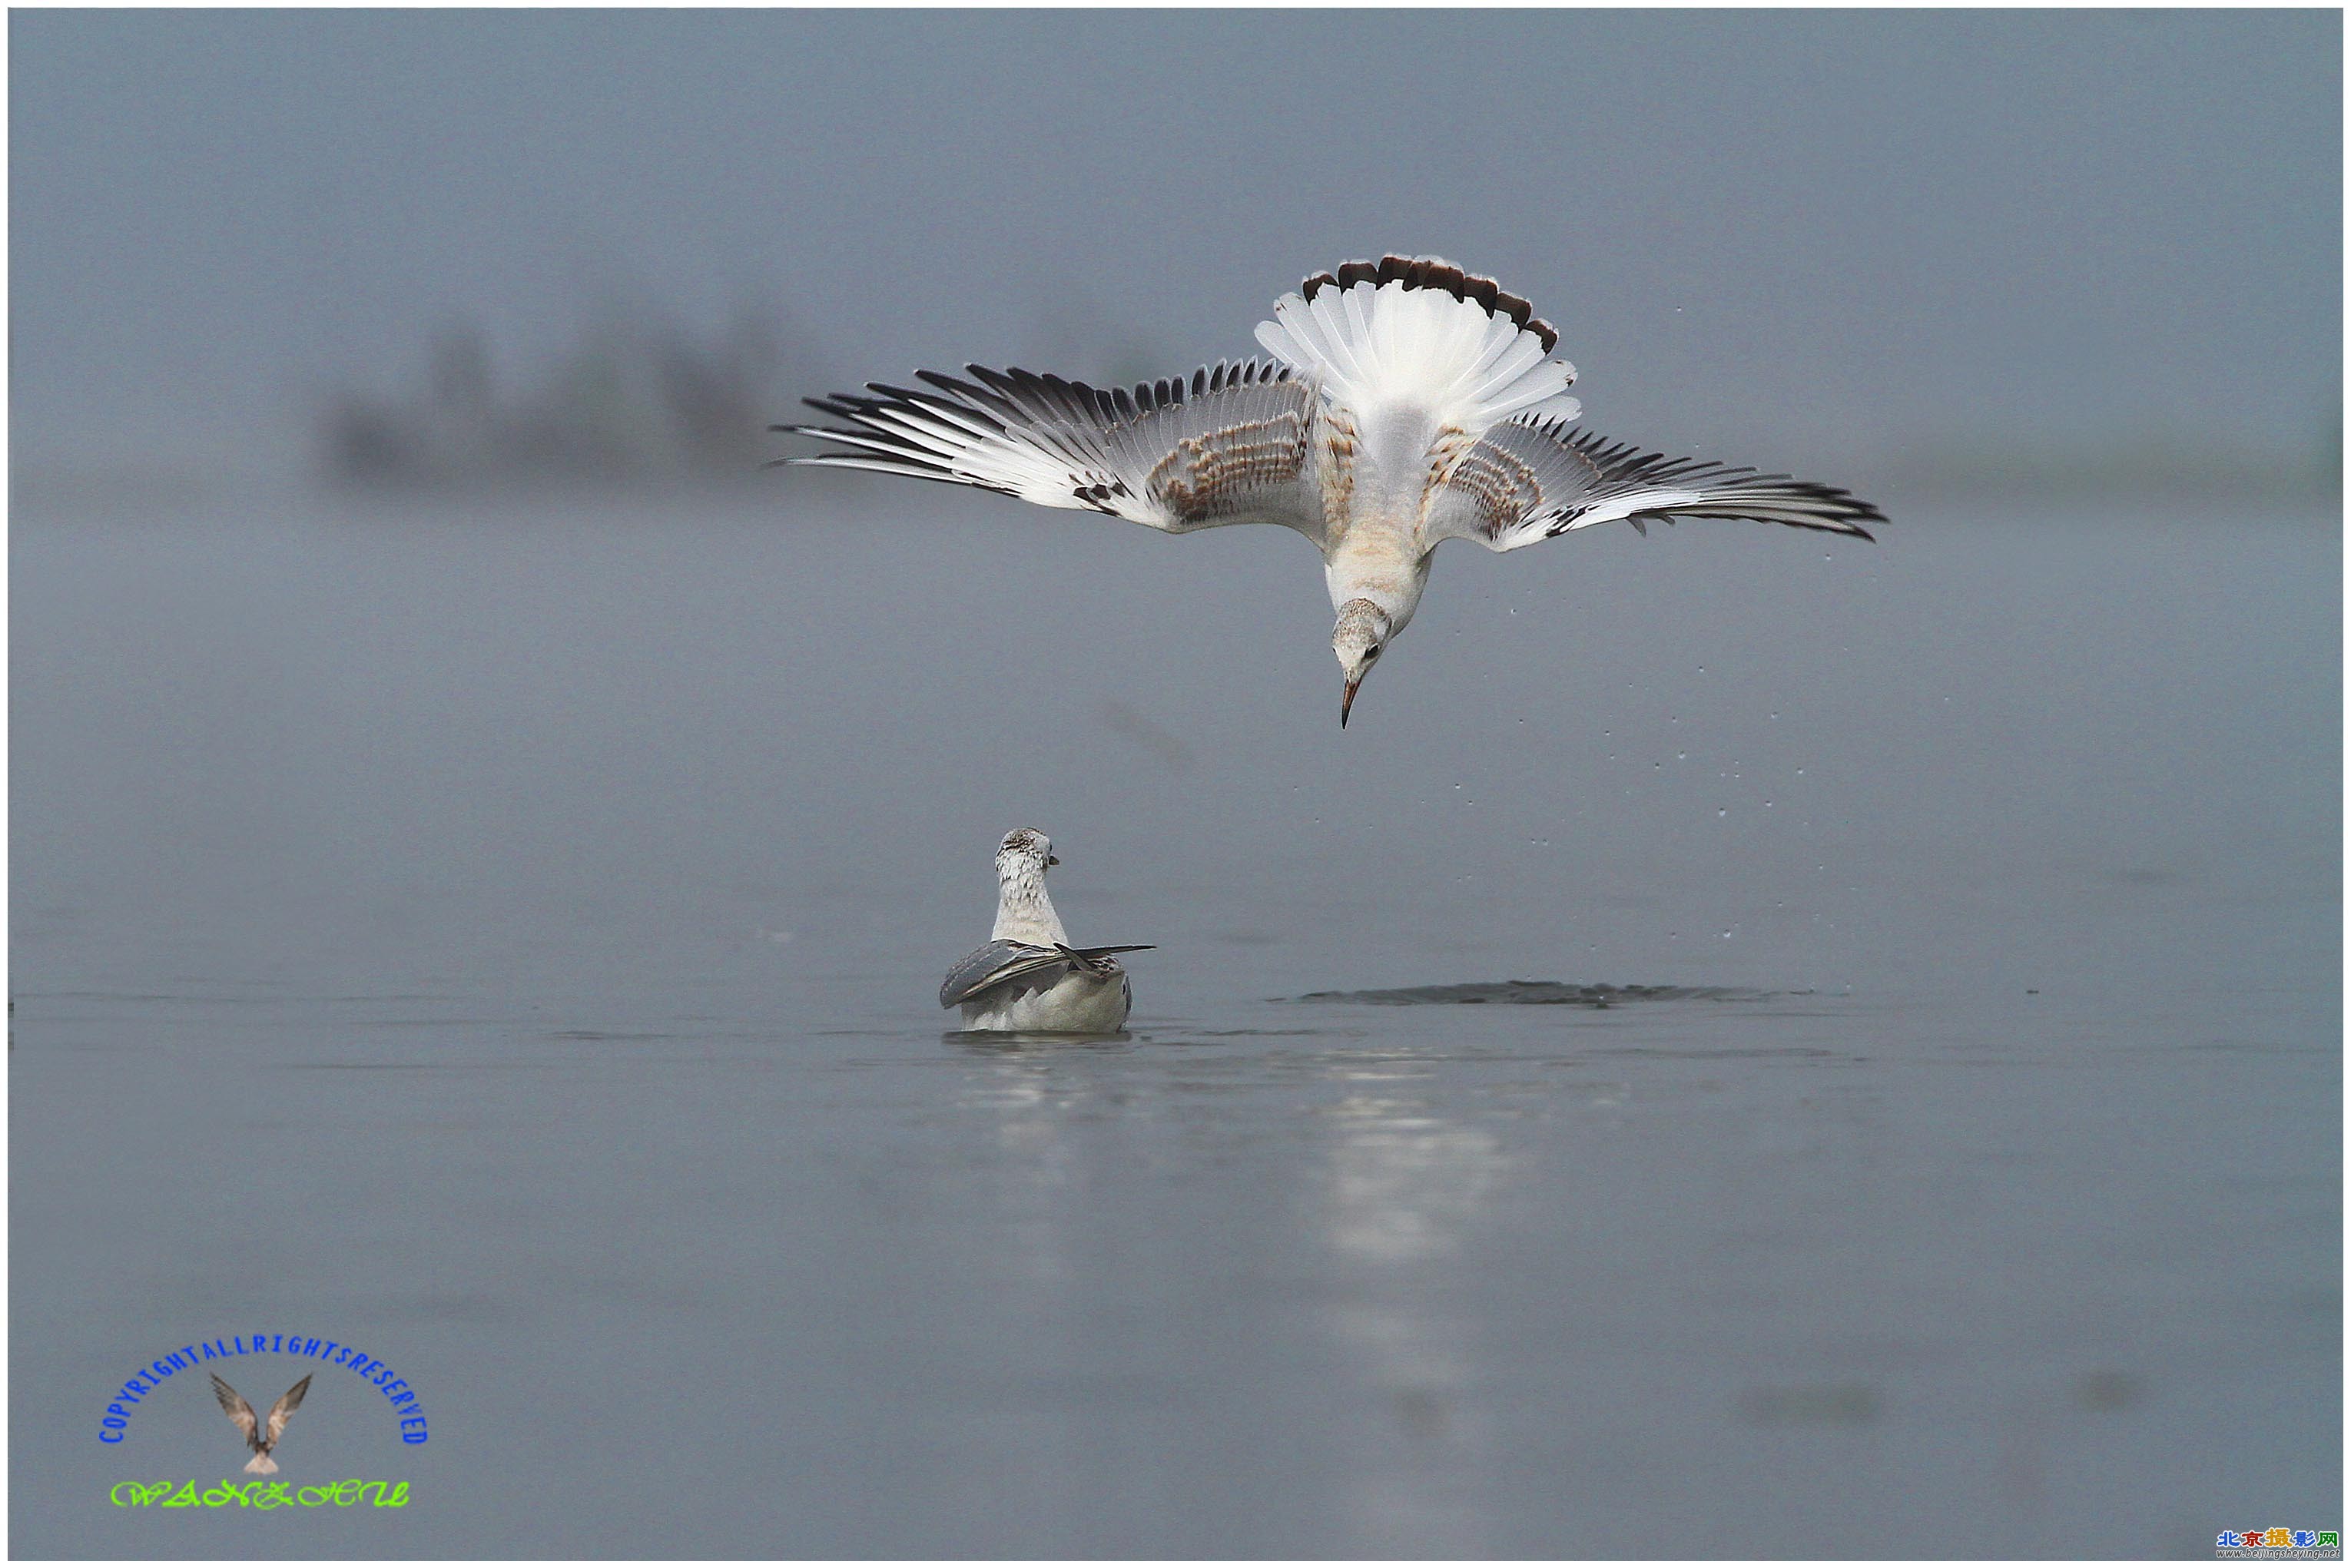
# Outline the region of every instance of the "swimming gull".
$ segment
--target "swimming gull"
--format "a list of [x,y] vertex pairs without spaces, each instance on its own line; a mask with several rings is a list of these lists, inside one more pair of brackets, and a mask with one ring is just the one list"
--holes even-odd
[[1244,522],[1281,524],[1319,548],[1336,618],[1332,646],[1343,668],[1343,727],[1361,681],[1416,612],[1437,544],[1464,538],[1501,552],[1621,518],[1646,535],[1646,521],[1703,517],[1746,519],[1871,538],[1864,526],[1884,515],[1843,489],[1708,461],[1648,453],[1575,427],[1574,367],[1551,356],[1559,334],[1520,298],[1440,258],[1388,256],[1309,277],[1256,330],[1273,360],[1219,363],[1182,377],[1106,391],[1051,375],[967,366],[968,381],[923,370],[921,390],[870,382],[869,392],[805,401],[844,424],[773,426],[831,442],[833,449],[781,462],[892,473],[986,488],[1052,507],[1089,508],[1174,534]]
[[1148,949],[1150,945],[1073,948],[1045,886],[1046,868],[1060,863],[1046,835],[1031,828],[1008,832],[998,851],[998,905],[990,942],[954,967],[941,988],[941,1007],[960,1008],[966,1030],[1110,1034],[1123,1028],[1132,1005],[1128,977],[1113,955]]

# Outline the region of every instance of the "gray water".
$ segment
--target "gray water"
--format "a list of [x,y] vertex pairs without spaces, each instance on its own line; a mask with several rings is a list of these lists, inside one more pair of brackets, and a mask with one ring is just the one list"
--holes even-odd
[[[1457,545],[1343,733],[1317,563],[1276,529],[1186,538],[875,480],[876,487],[634,504],[19,498],[12,540],[11,1550],[19,1555],[2206,1555],[2220,1529],[2341,1524],[2341,555],[2333,517],[1904,507],[1876,547],[1724,523],[1595,533],[1499,559]],[[1054,836],[1057,897],[1079,942],[1142,942],[1127,1039],[1028,1044],[949,1035],[937,977],[987,934],[996,837],[1025,824]],[[346,1368],[264,1354],[212,1364],[257,1403],[316,1373],[279,1454],[286,1480],[408,1479],[404,1510],[118,1508],[115,1481],[235,1478],[238,1441],[192,1370],[162,1382],[110,1448],[99,1421],[127,1376],[178,1346],[261,1330],[356,1344],[419,1392],[431,1441],[402,1448],[385,1397]]]

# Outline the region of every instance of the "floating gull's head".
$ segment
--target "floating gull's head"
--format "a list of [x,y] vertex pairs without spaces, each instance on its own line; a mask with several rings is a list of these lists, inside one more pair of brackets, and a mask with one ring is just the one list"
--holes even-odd
[[1034,829],[1018,829],[1007,834],[996,857],[999,879],[1005,881],[1042,879],[1045,868],[1059,863],[1058,858],[1052,854],[1050,841],[1045,834]]
[[1342,666],[1344,682],[1342,709],[1342,725],[1344,728],[1357,689],[1368,670],[1377,661],[1395,627],[1389,613],[1367,599],[1351,599],[1343,605],[1333,632],[1332,649]]

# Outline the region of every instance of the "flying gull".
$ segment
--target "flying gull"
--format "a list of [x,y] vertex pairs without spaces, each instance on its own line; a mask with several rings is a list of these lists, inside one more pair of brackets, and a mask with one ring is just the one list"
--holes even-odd
[[271,1455],[291,1415],[302,1403],[311,1376],[308,1375],[279,1397],[271,1408],[264,1429],[257,1421],[250,1404],[215,1374],[211,1378],[213,1389],[221,1406],[243,1434],[253,1455],[244,1468],[247,1473],[274,1474],[279,1469]]
[[999,889],[998,912],[990,941],[954,967],[940,988],[941,1007],[960,1008],[966,1030],[1072,1033],[1114,1033],[1123,1026],[1132,1005],[1129,979],[1113,955],[1148,949],[1149,944],[1074,949],[1045,887],[1046,868],[1060,863],[1046,835],[1029,828],[1008,833],[996,856]]
[[1389,256],[1315,275],[1278,302],[1256,335],[1273,360],[1218,363],[1179,378],[1109,390],[1029,371],[967,366],[969,381],[923,370],[919,390],[872,382],[868,393],[805,400],[842,424],[774,426],[831,442],[832,449],[787,462],[893,473],[994,490],[1049,507],[1092,509],[1175,534],[1250,521],[1298,530],[1320,549],[1336,621],[1332,645],[1343,671],[1343,727],[1362,679],[1415,614],[1437,545],[1459,537],[1500,552],[1622,518],[1645,534],[1646,521],[1690,517],[1740,518],[1871,538],[1862,524],[1885,519],[1876,507],[1838,488],[1716,463],[1645,452],[1575,427],[1574,368],[1552,355],[1559,334],[1520,298],[1440,258]]

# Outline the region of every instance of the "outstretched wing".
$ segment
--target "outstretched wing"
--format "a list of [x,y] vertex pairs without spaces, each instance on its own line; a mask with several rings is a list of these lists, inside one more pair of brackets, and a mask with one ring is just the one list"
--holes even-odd
[[869,395],[850,393],[806,402],[846,426],[780,425],[773,428],[832,442],[838,449],[784,461],[813,466],[870,469],[987,488],[1050,507],[1086,507],[1170,532],[1249,522],[1279,523],[1321,539],[1323,512],[1311,449],[1316,399],[1311,384],[1270,362],[1250,361],[1202,368],[1189,376],[1107,392],[1052,376],[969,366],[970,381],[919,371],[927,392],[872,383]]
[[259,1442],[256,1437],[256,1417],[248,1402],[216,1375],[212,1375],[211,1381],[215,1396],[223,1410],[238,1427],[249,1446],[259,1451]]
[[[270,1410],[266,1424],[266,1439],[274,1447],[290,1416],[302,1402],[310,1380],[310,1375],[307,1375],[277,1399]],[[249,1410],[246,1419],[250,1420]]]
[[1653,454],[1552,421],[1506,423],[1490,428],[1450,466],[1430,497],[1424,524],[1425,547],[1448,538],[1468,538],[1499,552],[1575,530],[1625,518],[1645,532],[1647,520],[1700,517],[1754,520],[1872,538],[1862,523],[1885,521],[1879,509],[1842,489],[1716,463]]

